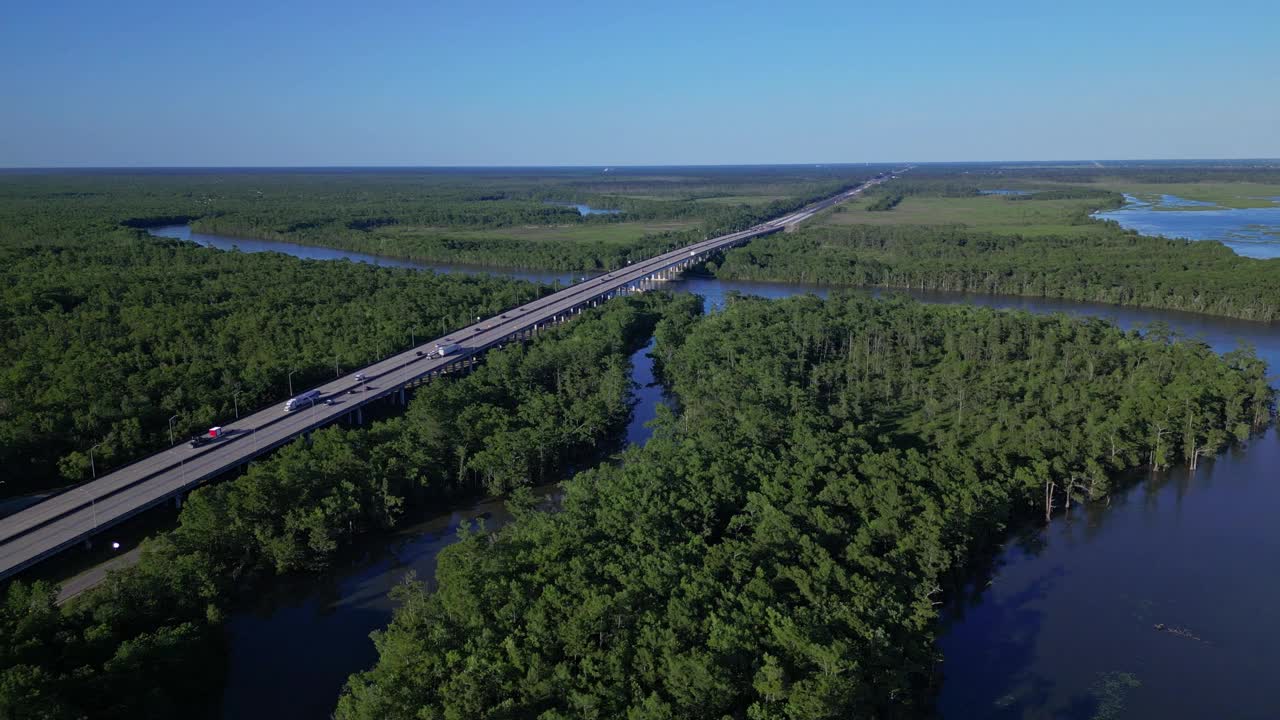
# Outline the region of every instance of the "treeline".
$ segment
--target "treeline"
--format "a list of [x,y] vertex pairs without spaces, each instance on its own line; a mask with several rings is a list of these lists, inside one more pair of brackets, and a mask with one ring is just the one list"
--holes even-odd
[[704,238],[706,233],[698,230],[651,233],[627,243],[606,240],[544,239],[529,240],[498,235],[481,237],[442,230],[398,232],[394,235],[375,233],[342,233],[317,237],[302,234],[256,233],[251,229],[218,228],[218,233],[264,236],[268,239],[321,246],[430,263],[461,263],[493,267],[595,272],[623,267],[630,261],[636,261],[665,252]]
[[[839,168],[669,168],[656,173],[638,169],[607,173],[596,170],[436,170],[162,171],[36,172],[0,174],[0,220],[17,238],[51,240],[48,232],[30,233],[33,226],[71,228],[95,222],[106,228],[120,223],[132,227],[192,220],[200,230],[319,244],[397,226],[425,229],[497,229],[530,225],[590,225],[642,220],[695,221],[710,229],[731,222],[760,204],[729,204],[699,200],[735,196],[775,198],[790,201],[823,197],[875,174],[874,168]],[[567,202],[578,202],[622,213],[581,215]]]
[[978,175],[946,173],[925,169],[920,171],[914,170],[892,181],[881,190],[881,198],[899,196],[898,203],[905,196],[962,197],[976,197],[984,191],[1003,190],[1018,190],[1027,194],[1011,194],[1002,196],[1003,201],[1098,200],[1097,209],[1115,207],[1123,205],[1123,196],[1119,193],[1099,188],[1062,186],[1047,182],[1051,178],[1032,175],[1018,176],[1006,176],[1002,173],[991,175]]
[[945,197],[970,197],[978,195],[980,189],[988,189],[986,185],[977,182],[971,178],[948,174],[938,175],[926,169],[912,169],[910,172],[888,182],[879,192],[898,194],[904,196],[916,196],[925,195]]
[[352,678],[336,712],[343,719],[514,717],[658,719],[916,717],[930,714],[939,656],[932,642],[944,586],[977,550],[1001,538],[1009,522],[1103,495],[1114,472],[1153,461],[1161,465],[1210,453],[1270,418],[1272,398],[1262,363],[1246,351],[1219,357],[1202,344],[1123,332],[1104,322],[850,297],[821,301],[811,297],[779,301],[741,300],[683,332],[667,327],[657,345],[684,414],[665,417],[647,446],[568,482],[559,514],[516,506],[517,521],[496,533],[472,532],[440,555],[434,592],[406,584],[394,622],[374,639],[381,657],[375,668]]
[[99,473],[168,443],[168,419],[175,414],[177,438],[286,396],[290,371],[294,388],[303,388],[411,345],[466,324],[477,315],[490,315],[534,298],[547,289],[506,279],[444,275],[350,263],[305,261],[274,253],[245,254],[204,249],[185,243],[136,238],[136,231],[115,230],[81,246],[0,246],[0,356],[0,461],[6,480],[0,492],[10,495],[90,478],[90,447]]
[[487,491],[507,491],[558,477],[566,463],[590,458],[624,427],[630,411],[628,355],[642,346],[659,321],[679,325],[701,309],[695,297],[654,295],[613,300],[565,326],[547,330],[531,343],[493,351],[472,374],[422,386],[405,415],[361,429],[330,428],[314,432],[311,444],[292,443],[236,479],[192,492],[182,509],[177,530],[145,542],[139,564],[118,572],[62,609],[55,606],[56,587],[12,581],[0,607],[0,718],[129,718],[194,717],[217,699],[224,667],[222,619],[262,582],[274,575],[319,570],[357,535],[391,526],[434,501]]
[[744,247],[729,251],[714,272],[721,278],[780,280],[838,285],[990,293],[1057,298],[1199,312],[1262,321],[1280,320],[1280,260],[1259,260],[1238,256],[1220,243],[1147,237],[1103,225],[1095,233],[1067,236],[1026,236],[983,233],[960,227],[850,225],[814,227],[796,233],[761,238]]
[[[797,197],[760,204],[725,204],[678,201],[631,200],[615,197],[589,198],[585,200],[627,210],[625,214],[578,216],[577,211],[560,207],[557,212],[569,211],[569,216],[548,215],[536,223],[531,215],[528,224],[606,224],[634,220],[690,220],[700,223],[695,230],[649,233],[631,241],[504,237],[502,230],[515,224],[485,210],[449,208],[434,220],[406,215],[388,215],[376,219],[336,217],[329,208],[296,220],[308,207],[288,200],[264,206],[264,211],[294,219],[289,221],[240,212],[212,213],[191,222],[196,231],[317,245],[436,263],[466,263],[489,266],[540,269],[601,271],[619,269],[627,264],[713,235],[744,229],[761,221],[786,214],[809,203],[834,195],[852,184],[805,185]],[[478,228],[491,229],[493,234],[478,235],[470,231]],[[385,226],[397,226],[394,233],[381,231]],[[553,207],[542,203],[534,203],[539,208]]]
[[1011,201],[1075,200],[1076,199],[1105,201],[1097,208],[1118,207],[1123,204],[1123,196],[1119,193],[1097,188],[1055,188],[1030,191],[1027,195],[1009,195],[1004,198]]
[[983,189],[1001,187],[1000,181],[1025,183],[1077,183],[1086,184],[1119,179],[1139,183],[1251,182],[1266,184],[1280,184],[1280,165],[1272,161],[1161,161],[1109,162],[1102,166],[1091,163],[1046,165],[1037,163],[933,163],[916,166],[908,176],[913,182],[928,181],[953,184],[960,188],[980,183]]
[[1280,184],[1280,168],[1274,163],[1252,164],[1248,161],[1223,163],[1137,163],[1130,165],[1109,165],[1103,169],[1093,167],[1017,169],[1010,171],[1013,176],[1024,174],[1059,182],[1089,183],[1119,179],[1144,184],[1173,184],[1203,182],[1249,182],[1267,184]]
[[875,197],[866,207],[866,211],[890,211],[903,201],[905,195],[899,192],[883,192]]

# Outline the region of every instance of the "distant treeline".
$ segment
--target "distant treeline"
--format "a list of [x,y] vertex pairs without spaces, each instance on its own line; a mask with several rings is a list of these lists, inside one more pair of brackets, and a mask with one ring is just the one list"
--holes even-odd
[[714,272],[722,278],[780,280],[839,285],[989,293],[1058,298],[1190,311],[1263,321],[1280,320],[1280,261],[1242,258],[1220,243],[1144,237],[1111,225],[1091,234],[1067,236],[996,235],[958,227],[852,225],[815,227],[782,236],[769,236],[727,253]]
[[[377,218],[335,214],[329,207],[313,207],[307,203],[276,203],[262,211],[244,210],[213,212],[194,221],[191,226],[198,231],[324,246],[431,262],[564,270],[613,270],[640,259],[664,252],[710,235],[739,230],[838,193],[849,185],[836,184],[805,188],[794,198],[753,205],[706,203],[687,201],[638,201],[614,197],[588,198],[584,200],[626,210],[623,214],[579,216],[576,210],[541,203],[486,203],[484,207],[447,204],[432,210],[417,206],[408,211],[385,209]],[[599,240],[503,237],[502,229],[519,225],[590,224],[602,225],[633,220],[689,220],[699,222],[697,230],[651,233],[629,242]],[[490,229],[493,236],[462,235],[449,229]],[[395,234],[378,232],[383,226],[400,226]]]
[[1251,182],[1267,184],[1280,184],[1280,164],[1273,161],[1171,161],[1159,162],[1106,163],[1102,165],[1056,165],[1029,163],[924,164],[913,169],[909,176],[913,181],[928,180],[966,184],[981,183],[985,189],[1002,180],[1062,183],[1092,183],[1102,181],[1122,180],[1137,183]]
[[[660,232],[627,242],[568,239],[523,240],[502,233],[527,226],[585,228],[640,221],[696,224],[687,237],[737,230],[856,185],[880,170],[867,167],[799,168],[672,168],[665,172],[627,171],[450,171],[438,170],[251,172],[133,172],[0,174],[0,244],[101,242],[96,236],[121,225],[136,228],[189,221],[197,231],[335,247],[438,262],[463,262],[516,267],[583,270],[613,268],[686,239]],[[581,216],[570,202],[621,212]]]
[[889,211],[896,207],[904,198],[904,194],[900,192],[892,191],[890,192],[883,192],[875,196],[872,200],[866,207],[866,211]]
[[[1080,200],[1099,200],[1098,208],[1119,207],[1123,202],[1122,194],[1100,188],[1080,187],[1063,187],[1045,183],[1046,178],[992,178],[946,175],[930,177],[927,171],[922,176],[913,170],[908,174],[892,181],[881,188],[878,192],[879,199],[897,197],[899,202],[906,196],[975,197],[986,191],[1015,189],[1027,193],[1003,195],[1001,199],[1009,201]],[[1016,188],[1004,187],[1006,180],[1016,180]],[[869,206],[868,210],[889,208],[874,208]]]
[[1106,201],[1097,205],[1097,209],[1117,207],[1123,204],[1123,196],[1119,193],[1097,188],[1057,188],[1053,189],[1036,190],[1024,195],[1007,195],[1004,199],[1011,201],[1075,200],[1076,199]]

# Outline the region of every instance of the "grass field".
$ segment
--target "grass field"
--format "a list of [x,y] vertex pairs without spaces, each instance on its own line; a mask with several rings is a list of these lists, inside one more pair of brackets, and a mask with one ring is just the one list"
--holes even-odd
[[866,211],[867,200],[862,200],[842,206],[822,220],[823,224],[836,225],[866,224],[889,225],[964,225],[979,230],[1000,233],[1014,233],[1026,236],[1076,234],[1091,232],[1091,224],[1074,224],[1082,210],[1087,211],[1096,206],[1097,200],[1008,200],[1000,196],[952,197],[912,196],[905,198],[894,210],[878,212]]
[[684,230],[696,226],[694,222],[655,221],[651,222],[624,222],[574,225],[524,226],[489,229],[467,230],[436,227],[394,226],[378,229],[377,234],[391,238],[405,238],[433,236],[478,240],[489,239],[513,239],[531,241],[591,241],[623,245],[631,243],[646,235]]
[[1273,199],[1280,198],[1280,184],[1270,184],[1235,182],[1164,183],[1140,184],[1117,179],[1109,179],[1093,183],[1094,187],[1131,194],[1145,201],[1159,200],[1162,194],[1174,195],[1185,199],[1214,203],[1225,208],[1252,208],[1275,207]]

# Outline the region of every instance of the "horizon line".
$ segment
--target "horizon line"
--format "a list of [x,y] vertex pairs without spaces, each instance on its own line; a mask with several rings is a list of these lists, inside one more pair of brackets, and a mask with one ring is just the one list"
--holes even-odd
[[953,160],[935,161],[921,160],[752,163],[735,163],[579,164],[544,165],[534,164],[417,165],[413,164],[363,164],[213,165],[79,165],[25,166],[0,166],[0,172],[190,170],[502,170],[506,169],[525,170],[554,169],[564,170],[587,169],[718,168],[785,167],[840,167],[914,165],[1014,165],[1063,164],[1093,166],[1097,169],[1106,169],[1103,163],[1122,164],[1149,163],[1202,163],[1219,162],[1240,163],[1245,162],[1280,163],[1280,157],[1203,157],[1169,158],[1148,157],[1144,158],[1097,159],[976,160]]

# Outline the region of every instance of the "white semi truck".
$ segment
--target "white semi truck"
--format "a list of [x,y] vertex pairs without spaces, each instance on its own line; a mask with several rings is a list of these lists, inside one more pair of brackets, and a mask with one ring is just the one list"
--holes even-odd
[[317,389],[312,389],[288,400],[284,407],[284,412],[288,413],[312,405],[320,399],[322,393]]
[[460,345],[455,343],[449,343],[451,344],[436,345],[433,354],[438,357],[443,357],[456,352],[460,349]]

